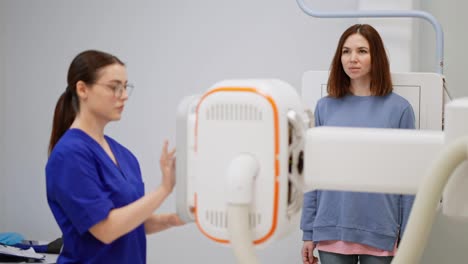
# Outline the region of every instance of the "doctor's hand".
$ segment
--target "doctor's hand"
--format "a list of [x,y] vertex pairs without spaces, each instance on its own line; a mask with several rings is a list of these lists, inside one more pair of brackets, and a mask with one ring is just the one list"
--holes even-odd
[[177,214],[174,213],[166,215],[166,223],[169,227],[173,227],[180,226],[185,224],[186,223],[182,221]]
[[160,158],[160,167],[162,175],[162,187],[168,192],[166,193],[171,193],[175,184],[175,164],[176,160],[175,157],[175,153],[176,149],[175,148],[170,151],[168,151],[168,146],[169,144],[167,140],[163,143],[163,147]]
[[302,254],[303,264],[317,264],[319,263],[318,258],[313,255],[313,250],[315,249],[315,245],[313,241],[304,241],[304,243],[302,249]]
[[173,227],[180,226],[185,224],[186,223],[182,221],[177,214],[173,213],[169,213],[167,214],[154,214],[149,217],[144,223],[145,230],[146,234],[150,234],[162,231]]

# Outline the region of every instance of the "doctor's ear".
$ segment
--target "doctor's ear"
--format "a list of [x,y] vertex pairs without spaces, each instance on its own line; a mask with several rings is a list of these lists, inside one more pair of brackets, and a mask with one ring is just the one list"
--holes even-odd
[[76,93],[78,96],[80,98],[85,100],[87,98],[88,94],[88,85],[84,82],[80,80],[76,84]]

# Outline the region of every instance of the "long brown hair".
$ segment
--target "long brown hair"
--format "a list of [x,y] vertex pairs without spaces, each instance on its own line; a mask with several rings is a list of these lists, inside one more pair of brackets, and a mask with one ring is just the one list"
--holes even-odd
[[373,96],[383,96],[392,92],[393,88],[389,63],[383,42],[378,32],[371,26],[367,24],[357,24],[348,28],[341,36],[333,59],[331,64],[327,90],[330,97],[340,98],[350,93],[350,78],[345,72],[341,61],[342,51],[344,44],[348,37],[354,34],[360,34],[368,41],[371,58],[371,78],[370,91]]
[[124,65],[122,61],[115,56],[101,51],[93,50],[88,50],[80,53],[74,58],[70,65],[67,76],[67,86],[65,90],[59,98],[55,108],[52,128],[48,151],[49,155],[61,137],[71,125],[80,109],[79,100],[76,91],[76,85],[78,81],[82,81],[87,84],[92,84],[98,79],[98,71],[102,68],[109,65],[117,63],[117,64]]

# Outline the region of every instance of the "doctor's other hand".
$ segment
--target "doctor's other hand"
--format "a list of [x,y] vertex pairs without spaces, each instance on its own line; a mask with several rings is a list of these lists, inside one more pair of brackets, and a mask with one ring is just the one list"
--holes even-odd
[[167,220],[166,222],[168,226],[173,227],[184,225],[185,223],[186,222],[182,221],[178,215],[174,213],[172,213],[167,215]]
[[166,193],[171,193],[175,184],[175,161],[176,163],[175,153],[176,149],[174,148],[170,151],[168,151],[168,146],[169,144],[167,140],[163,143],[163,147],[160,158],[160,167],[162,175],[162,182],[161,186],[168,192]]
[[317,264],[319,263],[318,258],[313,255],[313,252],[315,248],[315,245],[313,241],[304,241],[304,243],[302,249],[302,254],[303,264]]

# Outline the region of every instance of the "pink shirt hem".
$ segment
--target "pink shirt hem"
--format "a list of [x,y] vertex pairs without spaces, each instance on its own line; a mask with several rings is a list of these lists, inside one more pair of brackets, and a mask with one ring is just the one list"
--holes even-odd
[[384,256],[393,256],[396,254],[397,246],[396,242],[393,250],[391,251],[382,250],[377,248],[357,243],[342,241],[331,240],[329,241],[322,241],[318,243],[317,248],[318,250],[322,251],[348,255],[361,255]]

